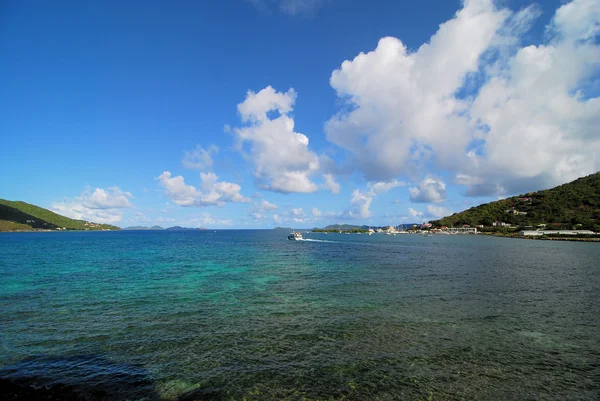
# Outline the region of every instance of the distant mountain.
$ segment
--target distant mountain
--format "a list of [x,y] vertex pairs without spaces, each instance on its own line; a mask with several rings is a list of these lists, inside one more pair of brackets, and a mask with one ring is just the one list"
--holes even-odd
[[189,231],[206,230],[206,228],[192,228],[177,226],[172,226],[174,227],[170,227],[163,230],[168,231]]
[[74,220],[37,206],[20,201],[11,201],[0,199],[0,231],[23,231],[39,229],[58,230],[120,230],[120,228],[112,225],[95,223],[82,220]]
[[600,230],[600,172],[599,172],[551,189],[528,193],[498,201],[483,204],[438,220],[430,221],[434,226],[457,226],[465,224],[491,226],[493,222],[498,221],[517,226],[535,226],[542,224],[557,228],[578,227],[583,229]]
[[129,227],[123,228],[123,230],[164,230],[164,228],[160,226],[154,226],[150,227],[142,226],[133,226]]
[[329,225],[323,228],[322,230],[338,230],[347,231],[355,229],[367,229],[370,227],[368,226],[351,225],[347,224],[332,224],[334,225]]

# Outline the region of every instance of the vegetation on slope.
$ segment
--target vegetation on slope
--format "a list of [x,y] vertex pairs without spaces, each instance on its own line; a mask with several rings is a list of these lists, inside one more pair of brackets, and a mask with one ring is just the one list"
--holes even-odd
[[6,232],[27,231],[31,231],[32,227],[28,225],[24,224],[17,223],[12,221],[0,220],[0,232]]
[[481,205],[453,215],[430,222],[436,226],[460,226],[464,224],[491,226],[494,221],[505,222],[515,226],[536,226],[540,224],[545,224],[550,228],[574,228],[596,230],[600,230],[600,172],[551,189],[533,192]]
[[[21,225],[27,225],[31,229],[55,229],[78,230],[119,230],[120,228],[110,225],[93,223],[81,220],[75,220],[55,213],[43,208],[20,201],[11,201],[0,199],[0,220],[17,223]],[[0,231],[5,231],[4,228],[9,227],[3,224],[0,227]],[[19,228],[24,229],[24,227]]]

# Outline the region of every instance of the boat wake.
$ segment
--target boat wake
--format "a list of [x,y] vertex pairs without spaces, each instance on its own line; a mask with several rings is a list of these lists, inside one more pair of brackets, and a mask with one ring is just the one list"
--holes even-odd
[[299,239],[299,241],[312,242],[317,242],[332,243],[336,241],[322,240],[318,239],[314,239],[302,238],[304,239]]

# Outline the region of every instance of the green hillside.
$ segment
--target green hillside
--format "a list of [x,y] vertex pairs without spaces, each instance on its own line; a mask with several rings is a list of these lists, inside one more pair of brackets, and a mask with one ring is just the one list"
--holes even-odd
[[0,231],[22,231],[25,229],[24,224],[31,229],[43,229],[90,230],[119,230],[120,228],[115,226],[104,224],[98,224],[81,220],[74,220],[37,206],[19,201],[11,201],[0,199],[0,221],[3,221],[0,225]]
[[545,224],[550,228],[570,228],[575,227],[583,229],[600,230],[600,172],[599,172],[551,189],[533,192],[481,205],[453,215],[430,222],[436,226],[459,226],[465,224],[491,226],[493,222],[498,221],[509,223],[515,226],[536,226],[540,224]]

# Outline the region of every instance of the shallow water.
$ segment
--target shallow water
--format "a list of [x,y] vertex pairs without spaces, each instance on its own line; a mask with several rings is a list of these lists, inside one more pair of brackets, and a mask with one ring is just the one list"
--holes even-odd
[[63,382],[91,392],[102,388],[105,399],[314,400],[591,400],[600,399],[600,244],[502,239],[483,236],[387,236],[303,234],[308,241],[287,241],[285,230],[194,232],[107,232],[13,233],[0,235],[0,378],[24,378],[37,385]]

